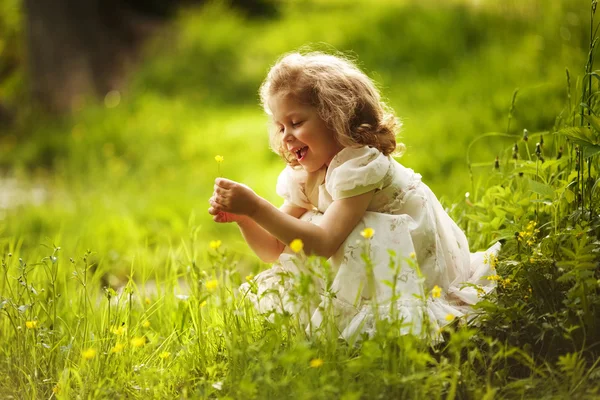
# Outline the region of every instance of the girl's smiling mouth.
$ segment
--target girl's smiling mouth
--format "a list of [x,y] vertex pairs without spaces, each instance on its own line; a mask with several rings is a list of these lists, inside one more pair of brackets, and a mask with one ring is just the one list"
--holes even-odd
[[307,151],[308,153],[308,146],[303,146],[305,147],[295,149],[294,152],[296,156],[298,161],[300,161],[305,158]]

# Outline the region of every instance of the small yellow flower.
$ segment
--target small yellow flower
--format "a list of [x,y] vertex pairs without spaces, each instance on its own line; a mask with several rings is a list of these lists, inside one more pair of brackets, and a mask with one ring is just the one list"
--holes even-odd
[[206,307],[207,302],[206,300],[202,302],[199,304],[200,309],[201,307],[202,309],[205,305]]
[[33,329],[37,328],[38,322],[37,320],[32,320],[34,321],[26,321],[25,324],[27,329]]
[[224,161],[224,157],[220,155],[216,155],[214,158],[217,163],[222,163]]
[[139,348],[144,346],[146,342],[146,341],[145,337],[135,337],[131,339],[130,344],[134,347]]
[[477,291],[478,297],[483,297],[485,294],[485,292],[481,286],[477,286],[476,291]]
[[209,246],[210,248],[215,250],[219,248],[222,244],[221,240],[212,240],[211,242],[210,240]]
[[57,384],[53,387],[52,392],[55,394],[60,394],[61,390],[60,386]]
[[247,282],[249,282],[253,280],[254,279],[254,275],[250,274],[251,275],[247,275],[245,278]]
[[366,228],[360,232],[361,236],[362,236],[367,239],[369,239],[374,236],[375,231],[371,228]]
[[166,351],[162,352],[159,356],[159,358],[163,359],[163,360],[168,358],[172,355],[170,354],[172,353]]
[[115,334],[115,335],[119,336],[123,335],[126,329],[125,325],[121,325],[119,326],[115,326],[111,327],[111,333]]
[[489,264],[493,270],[496,266],[498,261],[498,258],[493,254],[485,254],[484,257],[484,264]]
[[442,289],[437,285],[435,285],[431,291],[431,294],[433,298],[437,298],[441,297]]
[[487,277],[488,280],[495,281],[499,281],[501,279],[499,275],[495,274],[497,275],[492,275]]
[[302,252],[304,245],[301,239],[294,239],[290,244],[289,246],[292,251],[296,253]]
[[409,255],[409,256],[411,259],[415,259],[416,258],[416,254],[415,252],[411,252]]
[[321,367],[324,363],[324,361],[323,360],[319,358],[315,358],[310,361],[310,367],[313,368],[317,368]]
[[211,280],[207,281],[205,285],[208,290],[213,290],[217,288],[218,286],[218,281],[213,279],[214,280]]
[[147,297],[145,299],[145,303],[146,305],[150,305],[151,303],[151,299]]
[[142,322],[142,327],[147,328],[149,328],[151,324],[150,321],[146,320]]
[[96,351],[94,348],[88,348],[82,352],[82,358],[86,360],[90,360],[94,358],[97,352]]
[[451,322],[456,318],[455,315],[451,314],[447,314],[445,317],[445,319],[446,321]]
[[124,348],[125,347],[124,344],[120,343],[116,343],[114,347],[111,349],[111,353],[120,353]]

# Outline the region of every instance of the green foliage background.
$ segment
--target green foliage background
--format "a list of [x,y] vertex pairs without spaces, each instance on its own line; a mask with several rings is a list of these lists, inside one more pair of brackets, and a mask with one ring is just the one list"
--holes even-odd
[[[586,53],[586,9],[576,2],[499,5],[484,2],[476,6],[456,1],[441,6],[433,2],[336,2],[316,1],[281,3],[277,19],[248,19],[219,2],[197,9],[182,10],[177,20],[150,43],[117,107],[111,108],[90,99],[71,117],[56,119],[28,113],[17,127],[1,136],[0,164],[21,179],[36,181],[49,191],[42,207],[21,207],[6,212],[0,226],[6,236],[27,238],[23,243],[34,248],[47,237],[77,252],[91,247],[100,254],[119,254],[114,268],[126,267],[136,251],[184,236],[192,211],[202,227],[203,238],[225,238],[232,247],[243,249],[234,227],[213,225],[205,211],[216,169],[214,154],[224,155],[223,175],[250,185],[260,194],[275,202],[274,181],[283,164],[267,148],[266,118],[258,105],[257,90],[269,66],[283,53],[305,47],[342,52],[356,58],[361,67],[380,84],[383,93],[405,124],[400,136],[409,149],[401,162],[418,171],[437,194],[450,204],[459,201],[470,188],[465,159],[469,141],[485,132],[505,130],[513,90],[520,89],[511,127],[511,132],[548,130],[565,104],[565,67],[580,71]],[[475,172],[484,177],[508,144],[495,139],[481,142],[471,150],[471,160],[486,164]]]

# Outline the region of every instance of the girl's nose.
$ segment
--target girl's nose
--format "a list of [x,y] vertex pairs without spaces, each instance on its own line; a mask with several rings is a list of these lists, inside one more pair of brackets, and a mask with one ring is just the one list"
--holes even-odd
[[285,143],[289,142],[293,140],[293,136],[292,134],[287,132],[287,130],[285,130],[283,134],[283,135],[282,139],[284,143]]

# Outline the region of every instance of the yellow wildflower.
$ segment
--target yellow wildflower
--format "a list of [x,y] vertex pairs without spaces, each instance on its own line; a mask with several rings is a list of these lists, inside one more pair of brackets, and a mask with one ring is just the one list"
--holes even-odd
[[441,297],[442,289],[437,285],[435,285],[431,291],[431,293],[432,297],[437,298]]
[[224,161],[224,157],[220,155],[216,155],[214,158],[217,163],[222,163]]
[[361,236],[362,236],[367,239],[369,239],[373,236],[375,232],[374,229],[370,228],[366,228],[360,232]]
[[120,343],[116,343],[114,347],[111,349],[111,353],[118,353],[122,351],[123,351],[124,347],[125,347],[124,344]]
[[245,277],[246,281],[250,282],[251,281],[254,279],[254,275],[250,274],[251,275],[248,275]]
[[151,299],[147,297],[145,299],[145,303],[146,305],[150,305],[151,303]]
[[499,275],[495,274],[497,275],[492,275],[487,277],[488,280],[495,281],[499,281],[501,279]]
[[290,249],[296,253],[302,252],[304,245],[301,239],[295,239],[289,244]]
[[315,358],[310,361],[310,367],[314,368],[318,368],[322,366],[324,363],[324,361],[323,360],[319,358]]
[[134,347],[139,348],[144,346],[146,342],[146,341],[145,337],[135,337],[131,339],[130,344]]
[[415,252],[411,252],[409,255],[409,256],[411,259],[415,259],[416,258],[416,254]]
[[202,307],[206,306],[207,302],[206,300],[204,301],[199,304],[200,308],[204,308]]
[[34,321],[26,321],[25,324],[27,329],[33,329],[37,328],[38,322],[37,320],[32,320]]
[[121,325],[119,326],[115,326],[111,327],[111,333],[115,334],[115,335],[119,336],[123,335],[126,329],[125,325]]
[[490,254],[489,259],[491,268],[494,269],[496,268],[498,260],[497,256],[493,254]]
[[212,280],[207,281],[205,285],[208,290],[213,290],[217,288],[218,286],[218,281],[214,279]]
[[147,328],[149,328],[151,324],[150,321],[146,320],[142,322],[142,327]]
[[455,315],[451,314],[447,314],[445,317],[445,319],[446,321],[451,322],[456,318]]
[[96,351],[94,348],[88,348],[82,352],[82,357],[86,360],[90,360],[94,358],[97,352]]
[[168,358],[172,355],[170,354],[172,353],[166,351],[162,352],[159,356],[159,358],[163,359],[163,360]]
[[484,264],[489,264],[493,270],[496,267],[498,259],[494,254],[486,254],[488,253],[484,254]]
[[210,248],[215,250],[219,248],[222,244],[221,240],[212,240],[211,242],[210,240],[209,246]]
[[61,389],[59,385],[60,384],[57,384],[53,387],[52,392],[55,394],[60,394],[61,390]]

